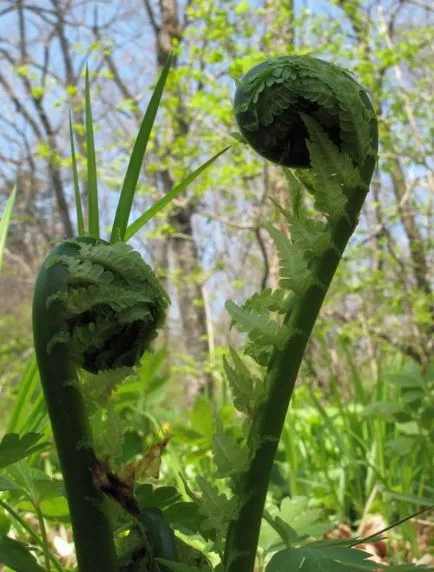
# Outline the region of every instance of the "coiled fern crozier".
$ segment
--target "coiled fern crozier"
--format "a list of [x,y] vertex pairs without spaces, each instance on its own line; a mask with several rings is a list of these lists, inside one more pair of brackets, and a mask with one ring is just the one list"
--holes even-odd
[[[345,69],[310,56],[282,56],[268,59],[252,69],[238,82],[235,98],[235,115],[243,138],[257,153],[282,167],[289,184],[291,211],[284,205],[275,204],[288,225],[288,235],[269,223],[266,227],[276,246],[280,264],[280,289],[272,293],[265,291],[254,296],[241,307],[232,302],[225,304],[234,324],[247,335],[245,353],[263,368],[263,389],[254,403],[244,403],[245,397],[238,391],[237,376],[246,385],[246,369],[233,350],[224,364],[228,379],[238,400],[240,411],[250,410],[251,423],[247,442],[249,458],[244,469],[233,478],[233,490],[238,502],[236,514],[230,519],[224,554],[224,568],[226,572],[252,572],[267,489],[274,458],[301,361],[311,332],[346,245],[356,227],[361,209],[369,188],[377,157],[378,137],[376,117],[367,93]],[[303,207],[301,193],[304,188],[311,194],[316,209],[322,216],[313,218]],[[287,555],[276,555],[276,570],[288,568],[278,566]],[[258,387],[258,380],[252,376],[251,387]],[[277,318],[273,318],[271,308],[278,313]]]
[[105,501],[92,472],[96,459],[90,434],[88,417],[78,374],[79,369],[94,373],[135,366],[156,335],[157,330],[163,323],[169,299],[153,272],[138,253],[122,242],[112,244],[89,236],[65,240],[48,255],[38,276],[34,292],[33,315],[35,352],[64,480],[69,506],[79,568],[82,572],[111,571],[117,570],[113,534],[105,507]]

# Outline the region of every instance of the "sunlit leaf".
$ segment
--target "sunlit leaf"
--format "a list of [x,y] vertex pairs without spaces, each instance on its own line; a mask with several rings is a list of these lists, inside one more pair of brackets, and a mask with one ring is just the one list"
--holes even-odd
[[0,468],[10,465],[36,452],[48,448],[48,443],[37,443],[44,435],[36,433],[28,433],[22,436],[15,433],[9,433],[5,435],[0,443]]

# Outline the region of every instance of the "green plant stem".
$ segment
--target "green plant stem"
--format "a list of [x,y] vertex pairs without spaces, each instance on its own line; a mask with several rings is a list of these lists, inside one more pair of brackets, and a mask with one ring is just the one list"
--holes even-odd
[[33,503],[34,508],[37,516],[41,535],[42,545],[43,550],[44,554],[45,567],[48,572],[51,570],[50,565],[49,551],[49,547],[45,524],[41,509],[37,503]]
[[[13,519],[17,522],[22,529],[26,531],[33,540],[37,544],[43,548],[43,543],[40,537],[21,517],[16,511],[0,498],[0,505],[7,513],[11,515]],[[63,568],[55,556],[48,550],[48,556],[51,561],[55,567],[59,572],[64,572]]]
[[[64,322],[64,308],[58,300],[47,307],[47,300],[51,294],[67,288],[67,268],[59,263],[49,268],[46,261],[38,276],[35,289],[33,308],[34,342],[40,375],[64,481],[70,513],[78,564],[80,572],[113,572],[117,571],[115,546],[109,518],[106,511],[106,500],[94,480],[91,469],[95,463],[95,455],[93,450],[90,430],[85,406],[77,377],[76,365],[66,343],[56,343],[49,352],[49,344],[55,334],[66,330]],[[68,253],[68,246],[60,246],[51,253],[47,260],[52,256],[58,256],[60,248],[63,254]]]
[[270,475],[279,440],[303,355],[310,335],[346,245],[353,232],[368,189],[367,185],[366,188],[355,189],[347,207],[347,214],[328,226],[332,234],[332,241],[337,250],[331,249],[325,252],[315,263],[312,270],[317,282],[309,288],[303,296],[299,298],[287,321],[291,332],[283,349],[275,352],[268,369],[267,376],[268,398],[257,410],[249,435],[249,444],[256,447],[248,468],[240,480],[236,493],[241,502],[241,507],[237,518],[229,526],[224,555],[225,572],[253,572],[261,522]]

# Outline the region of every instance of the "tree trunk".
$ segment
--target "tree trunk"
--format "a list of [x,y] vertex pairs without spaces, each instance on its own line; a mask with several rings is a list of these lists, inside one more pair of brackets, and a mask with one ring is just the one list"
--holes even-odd
[[[197,364],[196,374],[186,377],[185,384],[187,398],[190,403],[198,393],[206,393],[212,396],[213,384],[213,377],[204,371],[209,355],[209,342],[207,332],[207,321],[202,289],[200,284],[197,280],[198,271],[201,267],[195,238],[193,233],[192,218],[195,208],[194,199],[184,197],[185,203],[174,210],[168,219],[175,231],[174,236],[170,238],[170,246],[177,269],[182,280],[176,279],[176,286],[181,317],[181,323],[185,347],[188,353]],[[160,68],[166,61],[172,49],[173,41],[182,42],[182,30],[178,14],[179,7],[176,0],[159,0],[159,23],[149,0],[144,1],[151,25],[154,30],[156,42],[157,63]],[[178,92],[179,102],[179,110],[172,124],[174,137],[187,134],[190,127],[187,119],[187,115],[183,110],[182,98]],[[166,169],[160,173],[164,191],[168,192],[174,185],[174,180],[170,172]],[[172,67],[176,67],[178,61],[174,57]]]

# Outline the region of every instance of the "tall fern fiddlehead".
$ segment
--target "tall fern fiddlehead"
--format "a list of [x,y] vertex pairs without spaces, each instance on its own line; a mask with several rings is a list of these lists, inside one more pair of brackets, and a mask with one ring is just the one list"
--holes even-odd
[[145,263],[140,254],[124,243],[107,244],[104,240],[82,237],[64,241],[48,255],[37,278],[33,302],[33,320],[35,351],[67,493],[80,572],[115,571],[117,567],[112,531],[104,507],[104,498],[94,480],[91,469],[95,462],[86,409],[78,375],[79,368],[93,373],[136,364],[155,336],[164,319],[169,300],[150,267]]
[[[249,572],[253,570],[261,520],[272,466],[297,375],[308,340],[346,245],[354,230],[371,181],[377,157],[378,137],[376,117],[370,101],[364,89],[342,68],[309,56],[284,56],[269,59],[250,70],[238,83],[235,98],[235,114],[241,133],[248,144],[260,155],[283,167],[288,180],[293,201],[291,213],[282,205],[276,205],[288,224],[290,237],[271,225],[266,226],[276,246],[280,264],[280,290],[289,292],[291,302],[283,309],[284,319],[273,319],[263,310],[281,298],[280,294],[273,299],[265,291],[257,301],[253,298],[242,308],[230,301],[226,306],[233,319],[252,345],[244,351],[265,367],[263,384],[265,395],[255,402],[248,442],[250,457],[247,467],[234,480],[234,492],[239,504],[237,514],[229,523],[224,554],[225,572]],[[313,197],[315,206],[325,220],[314,219],[304,212],[299,199],[303,186]],[[228,378],[245,377],[245,368],[235,356],[226,367]]]
[[372,106],[365,91],[346,70],[333,64],[308,56],[283,56],[269,59],[251,69],[240,81],[235,96],[235,115],[242,134],[254,150],[267,159],[284,167],[301,168],[311,168],[311,159],[308,146],[309,132],[305,117],[312,119],[320,125],[329,139],[361,169],[368,162],[372,170],[375,163],[377,142],[376,121]]

